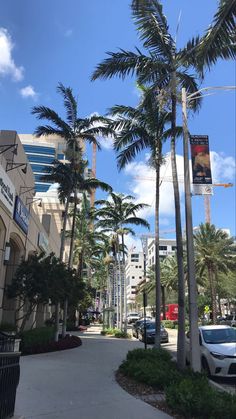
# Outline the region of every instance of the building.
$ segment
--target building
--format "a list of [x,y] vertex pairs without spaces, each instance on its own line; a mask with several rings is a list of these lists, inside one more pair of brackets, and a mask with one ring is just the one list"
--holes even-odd
[[[56,256],[59,256],[60,244],[60,237],[53,214],[42,208],[41,204],[41,200],[34,196],[34,190],[35,186],[34,175],[18,135],[15,131],[0,131],[0,322],[14,323],[16,309],[19,302],[10,300],[6,297],[6,286],[10,284],[17,268],[23,258],[25,261],[32,252],[44,250],[47,253],[54,252]],[[37,318],[37,325],[42,325],[47,314],[45,307],[40,312],[34,314]],[[37,213],[37,208],[42,210]]]
[[[159,243],[159,251],[160,259],[164,259],[165,257],[174,255],[176,252],[177,247],[176,246],[176,240],[174,239],[166,239],[160,238]],[[148,239],[147,248],[147,257],[146,255],[147,263],[147,269],[155,265],[155,240],[153,239]]]
[[53,166],[53,161],[56,159],[61,161],[65,161],[65,156],[64,152],[65,148],[65,142],[62,138],[53,136],[41,137],[37,138],[31,134],[19,134],[20,141],[23,144],[24,150],[30,163],[31,167],[35,177],[35,191],[40,193],[41,192],[47,192],[52,184],[52,183],[42,180],[42,176],[46,173],[48,169]]
[[125,270],[126,276],[127,301],[127,305],[130,305],[135,304],[135,301],[137,285],[143,280],[144,276],[144,257],[143,252],[130,252],[129,250],[127,257]]

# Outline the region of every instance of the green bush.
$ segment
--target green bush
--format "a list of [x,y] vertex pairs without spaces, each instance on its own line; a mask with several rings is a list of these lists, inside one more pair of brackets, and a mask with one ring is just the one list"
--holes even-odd
[[169,352],[162,348],[158,349],[153,348],[151,349],[147,349],[147,350],[139,348],[140,349],[135,349],[127,353],[127,360],[133,360],[131,359],[137,360],[135,361],[142,360],[140,361],[147,359],[151,361],[152,360],[156,360],[166,362],[170,362],[172,358]]
[[8,323],[1,323],[0,327],[0,331],[7,332],[16,332],[17,329],[15,325]]
[[54,339],[54,328],[52,327],[43,327],[41,328],[36,328],[31,330],[25,331],[23,331],[20,335],[21,343],[20,350],[23,352],[36,345],[39,345],[48,343]]
[[146,350],[142,349],[137,349],[128,352],[126,361],[120,366],[120,370],[124,374],[138,381],[154,387],[158,389],[162,390],[168,385],[172,382],[174,382],[180,378],[180,374],[177,370],[176,364],[171,360],[171,355],[166,351],[162,349],[150,349]]
[[181,379],[167,386],[165,390],[167,404],[176,412],[188,418],[188,417],[211,419],[230,419],[236,416],[236,397],[230,395],[225,393],[221,393],[211,388],[206,377],[200,374],[187,373]]
[[131,337],[129,333],[128,335],[128,333],[123,331],[117,330],[116,332],[115,330],[114,336],[117,338],[129,338]]

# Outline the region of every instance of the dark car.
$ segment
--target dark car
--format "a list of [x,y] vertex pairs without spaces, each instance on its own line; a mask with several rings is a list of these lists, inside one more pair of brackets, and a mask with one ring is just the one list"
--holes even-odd
[[[155,322],[149,322],[146,326],[146,342],[152,344],[150,343],[155,343],[155,331],[156,325],[155,327]],[[169,341],[168,333],[164,327],[165,326],[161,325],[161,343],[168,343]],[[144,325],[142,325],[139,330],[138,333],[138,339],[144,342],[144,336],[145,332],[144,329]]]
[[[133,337],[138,338],[139,336],[139,331],[142,326],[144,323],[144,319],[141,319],[137,321],[132,325],[132,333]],[[152,318],[146,318],[146,323],[150,323],[151,319]]]

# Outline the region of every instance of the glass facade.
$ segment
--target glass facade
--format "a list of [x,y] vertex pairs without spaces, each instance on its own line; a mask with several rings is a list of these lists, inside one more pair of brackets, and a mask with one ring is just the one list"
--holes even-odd
[[27,144],[23,144],[24,150],[26,154],[31,165],[32,170],[35,176],[35,188],[36,192],[47,192],[50,187],[53,183],[49,183],[42,180],[42,175],[48,172],[48,169],[53,166],[53,161],[56,157],[56,151],[55,146],[51,147],[36,145]]

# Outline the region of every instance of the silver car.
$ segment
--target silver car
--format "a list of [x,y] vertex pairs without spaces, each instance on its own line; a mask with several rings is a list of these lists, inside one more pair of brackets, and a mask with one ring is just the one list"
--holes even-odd
[[[201,355],[201,360],[202,370],[205,370],[208,375],[226,377],[236,377],[236,329],[226,325],[211,325],[207,326],[199,326],[199,336]],[[186,335],[186,359],[188,363],[190,360],[190,348],[189,331]]]

